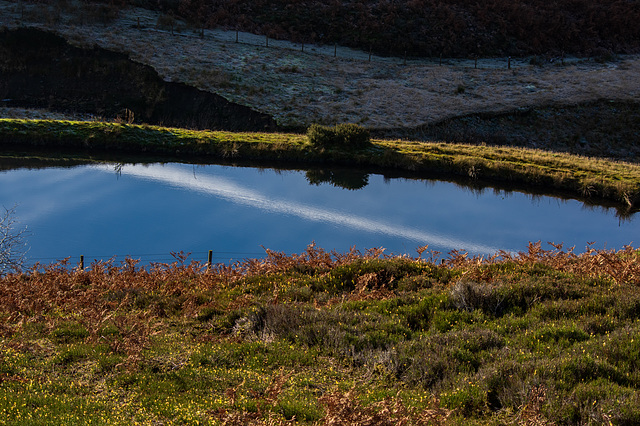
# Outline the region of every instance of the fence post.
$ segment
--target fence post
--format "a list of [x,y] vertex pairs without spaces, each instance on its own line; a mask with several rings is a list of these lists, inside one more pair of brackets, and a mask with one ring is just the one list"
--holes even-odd
[[80,270],[83,271],[84,269],[84,255],[80,255]]
[[207,267],[210,269],[212,265],[212,257],[213,251],[211,250],[209,250],[208,255],[208,260]]
[[510,71],[511,67],[511,58],[509,55],[508,60],[508,68]]

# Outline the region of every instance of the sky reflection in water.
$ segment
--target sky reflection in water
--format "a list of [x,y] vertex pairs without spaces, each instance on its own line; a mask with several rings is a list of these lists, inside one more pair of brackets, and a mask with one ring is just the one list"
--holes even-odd
[[529,241],[556,242],[582,250],[589,241],[596,241],[596,247],[620,248],[640,239],[636,216],[620,224],[614,210],[584,207],[580,202],[486,190],[482,194],[447,183],[399,179],[387,180],[378,175],[369,175],[368,186],[358,190],[349,190],[328,185],[310,185],[304,172],[264,170],[221,166],[196,166],[177,164],[155,165],[124,165],[118,174],[112,165],[85,166],[68,169],[16,170],[0,173],[0,203],[6,207],[17,205],[17,218],[31,230],[29,258],[47,263],[55,259],[84,254],[87,259],[132,256],[148,261],[171,261],[170,252],[185,251],[200,259],[211,249],[219,261],[259,256],[265,252],[261,246],[277,251],[300,252],[313,240],[321,248],[343,252],[355,245],[360,250],[373,247],[385,247],[387,253],[416,255],[416,248],[428,244],[430,249],[446,253],[456,248],[476,254],[492,254],[501,249],[512,251],[525,250]]

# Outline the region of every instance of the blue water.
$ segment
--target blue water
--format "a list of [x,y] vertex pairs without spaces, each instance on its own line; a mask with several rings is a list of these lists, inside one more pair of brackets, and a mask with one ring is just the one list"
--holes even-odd
[[190,252],[192,259],[206,261],[208,249],[214,251],[214,260],[222,262],[264,255],[264,248],[289,253],[301,253],[311,241],[323,249],[344,252],[354,246],[359,250],[384,246],[385,253],[417,255],[416,248],[423,246],[445,253],[455,249],[490,255],[500,250],[523,251],[531,241],[563,243],[581,252],[588,242],[596,242],[595,248],[616,248],[640,242],[640,228],[636,215],[624,221],[618,220],[613,209],[586,207],[578,201],[489,190],[478,192],[447,182],[383,178],[379,175],[370,175],[365,188],[351,190],[328,184],[310,185],[305,172],[219,166],[196,166],[180,164],[126,165],[118,172],[113,165],[81,166],[73,168],[21,169],[0,173],[0,204],[8,209],[16,205],[15,218],[28,229],[29,261],[45,263],[71,256],[73,262],[82,254],[86,260],[132,257],[148,262],[171,262],[171,252]]

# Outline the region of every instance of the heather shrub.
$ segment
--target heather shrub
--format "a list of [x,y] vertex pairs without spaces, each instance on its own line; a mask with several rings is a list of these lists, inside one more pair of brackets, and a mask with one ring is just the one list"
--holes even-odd
[[501,309],[501,299],[497,294],[493,287],[488,284],[481,284],[469,281],[461,280],[451,287],[450,294],[451,300],[457,309],[470,312],[474,310],[479,309],[489,314],[497,314]]
[[358,125],[346,123],[344,124],[339,124],[333,127],[314,124],[310,126],[307,132],[307,136],[311,144],[315,146],[322,147],[360,148],[367,146],[370,142],[370,134],[367,129]]

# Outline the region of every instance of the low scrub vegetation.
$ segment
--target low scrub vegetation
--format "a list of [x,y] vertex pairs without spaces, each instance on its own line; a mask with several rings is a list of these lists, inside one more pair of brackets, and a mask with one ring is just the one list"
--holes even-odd
[[346,149],[367,147],[370,143],[370,134],[367,129],[355,124],[345,123],[331,127],[315,124],[311,125],[306,133],[309,141],[313,146],[322,147],[336,147]]
[[185,253],[174,253],[175,263],[141,266],[131,258],[116,266],[113,262],[96,262],[83,271],[64,262],[0,276],[0,411],[15,424],[228,424],[281,425],[290,424],[359,425],[388,424],[439,425],[452,424],[637,424],[640,420],[640,251],[629,246],[619,251],[586,249],[581,255],[556,245],[545,251],[538,242],[519,254],[500,253],[490,258],[476,258],[455,251],[444,257],[423,247],[417,257],[386,257],[381,250],[331,254],[312,245],[302,254],[288,255],[267,250],[267,258],[210,266],[190,261]]

